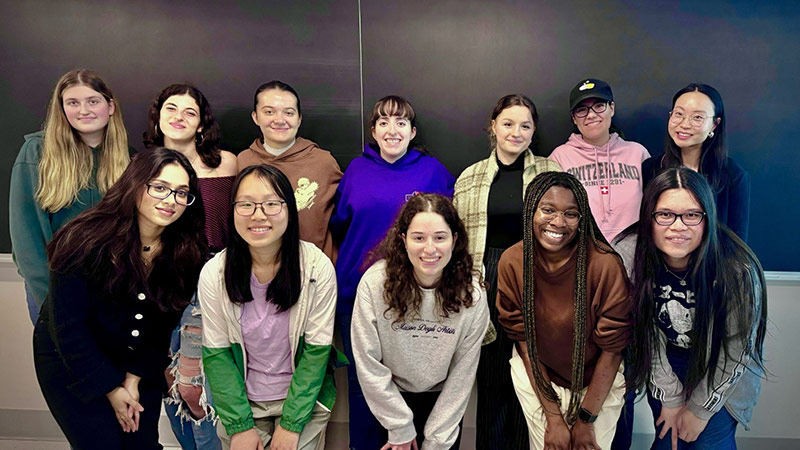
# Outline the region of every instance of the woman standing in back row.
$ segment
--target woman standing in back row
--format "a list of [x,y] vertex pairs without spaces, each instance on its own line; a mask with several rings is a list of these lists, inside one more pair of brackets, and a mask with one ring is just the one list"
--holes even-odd
[[502,97],[493,109],[488,129],[491,152],[489,157],[472,165],[463,171],[456,181],[453,202],[465,226],[469,239],[469,250],[476,265],[484,264],[492,327],[498,330],[497,340],[482,348],[478,371],[478,408],[476,448],[497,450],[528,449],[527,426],[511,383],[509,364],[513,343],[499,327],[497,309],[493,306],[496,295],[497,264],[503,251],[523,238],[523,200],[526,187],[538,173],[561,170],[558,164],[545,158],[534,155],[530,147],[538,121],[538,113],[532,101],[523,95],[514,94]]
[[11,172],[9,199],[9,227],[14,260],[25,283],[26,296],[31,322],[36,323],[40,308],[48,294],[49,276],[45,248],[56,231],[83,211],[96,204],[121,175],[130,161],[130,151],[120,106],[107,84],[96,72],[85,69],[77,69],[64,74],[57,83],[48,105],[47,116],[42,131],[27,135]]

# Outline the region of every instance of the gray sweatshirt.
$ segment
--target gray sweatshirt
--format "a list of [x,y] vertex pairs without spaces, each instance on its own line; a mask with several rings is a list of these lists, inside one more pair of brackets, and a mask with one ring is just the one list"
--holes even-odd
[[465,411],[476,374],[482,341],[489,322],[489,313],[485,290],[473,279],[473,305],[445,318],[438,313],[433,289],[422,289],[423,298],[419,313],[415,318],[407,316],[402,323],[393,324],[394,313],[384,314],[388,306],[384,300],[385,262],[379,261],[367,270],[358,285],[351,325],[351,338],[359,382],[371,411],[387,431],[389,442],[396,444],[409,442],[417,436],[413,423],[413,413],[404,401],[400,391],[415,392],[442,391],[426,423],[420,448],[424,450],[449,449],[457,439],[459,423]]

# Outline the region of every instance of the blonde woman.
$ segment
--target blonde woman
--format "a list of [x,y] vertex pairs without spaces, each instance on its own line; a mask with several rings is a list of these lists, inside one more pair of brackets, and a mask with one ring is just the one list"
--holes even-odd
[[46,119],[42,131],[27,135],[12,169],[9,200],[9,222],[13,256],[19,272],[25,281],[26,297],[32,322],[36,323],[40,307],[48,294],[49,278],[45,248],[57,230],[87,208],[95,205],[120,176],[129,163],[130,153],[120,106],[105,81],[96,72],[85,69],[75,69],[63,75],[57,83],[48,106]]

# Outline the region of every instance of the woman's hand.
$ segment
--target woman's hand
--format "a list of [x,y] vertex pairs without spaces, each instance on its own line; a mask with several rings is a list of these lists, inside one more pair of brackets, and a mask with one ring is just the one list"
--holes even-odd
[[[126,372],[126,377],[121,386],[126,389],[134,400],[139,401],[140,397],[138,386],[141,377]],[[133,419],[135,426],[134,431],[138,431],[139,426],[140,414],[139,409],[128,405],[127,412],[128,417]]]
[[672,450],[677,450],[677,444],[679,431],[678,420],[680,414],[683,409],[683,407],[672,408],[662,407],[661,414],[655,423],[656,427],[663,423],[663,426],[659,435],[659,439],[663,439],[666,435],[668,431],[672,431],[671,437],[672,445]]
[[411,441],[403,444],[392,444],[388,442],[379,450],[418,450],[418,445],[417,447],[416,439],[412,439]]
[[270,448],[272,450],[296,450],[298,445],[299,437],[299,433],[288,431],[278,425],[277,424],[272,438]]
[[572,450],[600,450],[600,448],[596,441],[594,426],[592,423],[587,423],[579,420],[572,426],[571,433]]
[[571,433],[569,428],[560,413],[558,414],[550,414],[546,413],[546,425],[544,435],[544,449],[549,450],[570,450],[571,446]]
[[236,433],[231,436],[231,443],[230,450],[265,450],[260,437],[254,427],[250,429],[242,432]]
[[708,420],[699,418],[692,412],[688,408],[683,408],[677,420],[679,435],[681,439],[687,442],[692,442],[696,440],[706,427]]
[[[143,411],[143,407],[139,404],[137,400],[132,397],[128,390],[120,386],[106,394],[106,395],[124,432],[132,432],[138,430],[138,414]],[[135,411],[137,419],[135,422],[133,416],[129,414],[129,410]]]

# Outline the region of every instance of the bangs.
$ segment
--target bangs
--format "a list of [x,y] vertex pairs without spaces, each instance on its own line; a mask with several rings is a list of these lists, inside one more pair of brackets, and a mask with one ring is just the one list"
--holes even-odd
[[374,106],[370,119],[371,126],[374,126],[378,119],[382,117],[391,117],[393,116],[403,118],[411,122],[412,126],[415,126],[415,113],[411,104],[405,99],[401,97],[392,95],[380,99]]

